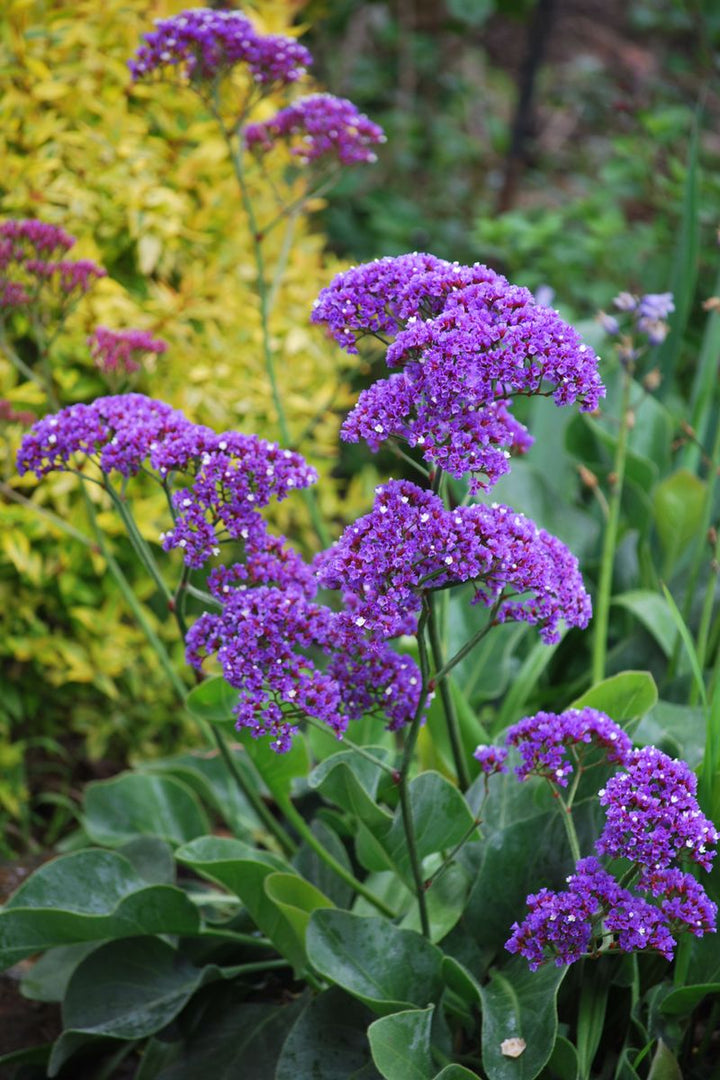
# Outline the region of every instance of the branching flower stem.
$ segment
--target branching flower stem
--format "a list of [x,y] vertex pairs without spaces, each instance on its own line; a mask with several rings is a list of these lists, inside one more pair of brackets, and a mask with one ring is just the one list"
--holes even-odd
[[[263,245],[264,233],[260,230],[246,178],[243,162],[242,135],[240,129],[228,130],[217,108],[211,106],[211,111],[223,134],[239,189],[249,227],[256,270],[256,279],[260,312],[262,346],[266,372],[270,385],[272,399],[283,443],[287,448],[292,445],[290,433],[277,382],[270,330],[270,290],[268,286]],[[319,511],[316,494],[312,489],[302,491],[315,532],[322,547],[329,546],[330,539]],[[272,289],[273,297],[278,287],[277,275]]]
[[425,603],[419,621],[417,634],[422,682],[417,709],[406,738],[403,755],[397,778],[403,824],[418,904],[422,933],[426,938],[430,938],[430,927],[427,907],[426,888],[422,872],[422,867],[418,852],[409,794],[408,779],[425,707],[431,683],[429,658],[425,635],[425,631],[428,618],[428,609]]
[[632,386],[632,372],[627,366],[622,366],[622,390],[620,420],[613,468],[614,480],[609,502],[609,509],[604,535],[600,573],[593,625],[592,670],[592,683],[596,684],[604,679],[607,651],[607,640],[614,559],[616,550],[630,426],[630,398]]
[[[449,681],[444,677],[440,679],[436,676],[434,681],[438,682],[458,783],[461,790],[465,792],[470,785],[471,779],[464,753],[456,710]],[[433,662],[439,673],[443,668],[443,651],[438,628],[432,593],[428,591],[427,596],[428,617],[427,622]]]

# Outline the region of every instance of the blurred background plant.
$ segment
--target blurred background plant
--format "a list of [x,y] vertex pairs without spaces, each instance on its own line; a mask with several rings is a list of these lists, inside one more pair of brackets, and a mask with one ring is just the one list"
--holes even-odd
[[[52,365],[56,395],[64,405],[114,390],[113,379],[96,366],[87,337],[100,325],[119,331],[137,327],[167,341],[168,349],[136,373],[134,386],[185,409],[196,421],[259,432],[272,439],[280,434],[262,354],[262,330],[250,236],[223,140],[213,120],[200,112],[195,96],[167,87],[131,86],[126,62],[148,26],[148,6],[138,1],[31,3],[9,0],[0,25],[0,69],[2,73],[0,219],[40,218],[78,237],[72,256],[96,259],[109,273],[69,316],[53,348]],[[48,408],[44,389],[18,372],[0,349],[0,393],[9,412],[0,416],[2,489],[0,517],[0,726],[14,763],[0,782],[0,811],[16,819],[22,805],[22,837],[11,831],[10,846],[25,846],[42,833],[43,815],[35,821],[36,795],[48,785],[46,768],[76,780],[106,774],[130,759],[166,753],[183,741],[189,729],[136,621],[109,575],[74,485],[50,484],[41,493],[15,475],[14,453],[30,412],[40,415]],[[335,268],[323,255],[323,240],[301,212],[292,214],[292,247],[280,228],[267,238],[268,258],[286,260],[269,325],[278,362],[278,378],[292,439],[326,479],[332,468],[340,410],[350,401],[335,351],[307,322],[312,302]],[[99,507],[100,522],[111,538],[112,552],[150,606],[152,628],[164,639],[167,617],[149,585],[139,585],[119,523]],[[278,152],[265,165],[265,177],[248,179],[262,221],[277,213],[271,184],[284,176],[289,156]],[[322,485],[324,514],[343,521],[365,503],[359,486],[343,483],[342,504],[331,480]],[[32,328],[20,312],[7,321],[6,339],[30,369],[38,360]],[[298,8],[276,0],[255,5],[258,25],[267,32],[288,32]],[[155,541],[159,501],[149,494],[136,505],[143,534]],[[305,508],[283,504],[276,517],[279,528],[307,530]],[[185,4],[165,0],[152,6],[156,17],[178,13]]]

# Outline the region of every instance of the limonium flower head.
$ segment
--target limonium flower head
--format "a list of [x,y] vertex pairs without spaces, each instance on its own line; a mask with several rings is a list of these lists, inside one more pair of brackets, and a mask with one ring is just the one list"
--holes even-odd
[[236,432],[217,433],[205,426],[192,423],[178,410],[140,394],[123,394],[96,399],[91,405],[76,404],[40,420],[24,438],[17,457],[20,474],[30,471],[41,477],[51,472],[81,467],[76,454],[89,459],[106,475],[134,476],[144,465],[160,482],[176,484],[172,497],[175,512],[174,526],[161,536],[165,550],[182,549],[186,564],[198,568],[219,551],[218,529],[232,538],[262,545],[265,532],[259,511],[274,498],[281,500],[294,490],[316,482],[316,473],[298,454],[255,436]]
[[442,408],[439,396],[419,394],[417,384],[406,371],[376,382],[361,392],[356,405],[347,416],[341,428],[342,439],[349,442],[365,441],[374,453],[389,437],[404,441],[412,448],[417,447],[428,464],[441,467],[451,475],[459,478],[470,472],[470,492],[490,487],[510,470],[510,457],[528,452],[534,440],[525,427],[510,414],[508,400],[497,399],[480,408],[458,395],[448,394]]
[[320,93],[300,98],[265,121],[248,125],[245,130],[245,140],[248,147],[258,153],[269,151],[278,140],[288,141],[291,153],[304,165],[322,158],[333,157],[345,165],[374,162],[377,158],[373,148],[386,140],[381,128],[359,112],[351,101],[325,93]]
[[424,459],[458,477],[471,473],[471,491],[489,487],[508,470],[507,458],[530,447],[530,435],[510,413],[511,399],[520,395],[551,395],[558,406],[577,402],[582,410],[594,410],[604,392],[594,353],[553,309],[539,305],[528,290],[513,285],[486,266],[451,264],[425,254],[378,260],[343,273],[319,296],[312,320],[325,324],[345,350],[356,353],[358,337],[371,334],[387,343],[386,361],[399,373],[366,389],[344,423],[342,433],[347,441],[365,439],[374,451],[388,438],[404,439],[412,447],[421,446]]
[[447,511],[438,496],[407,481],[392,481],[377,488],[374,509],[349,527],[335,545],[316,559],[319,582],[325,587],[341,589],[354,621],[381,638],[414,632],[422,591],[471,582],[475,590],[474,601],[493,608],[496,621],[524,621],[539,627],[542,639],[549,643],[559,639],[558,626],[561,618],[570,626],[586,626],[592,609],[574,557],[560,541],[541,530],[530,520],[504,506],[475,505]]
[[369,335],[394,337],[410,318],[429,317],[440,312],[449,293],[472,282],[500,278],[495,272],[479,264],[467,267],[440,259],[430,254],[416,252],[395,257],[386,257],[353,267],[337,275],[328,287],[322,290],[314,305],[311,318],[313,322],[326,325],[330,333],[345,351],[351,354],[358,353],[357,339]]
[[[279,752],[287,751],[302,719],[309,716],[325,722],[341,738],[349,722],[369,712],[385,716],[391,728],[410,721],[416,713],[422,686],[420,673],[411,658],[397,656],[388,646],[371,645],[361,632],[343,624],[338,613],[286,589],[261,586],[254,589],[233,589],[223,596],[224,606],[221,614],[204,613],[187,633],[187,661],[199,669],[206,655],[216,654],[226,681],[240,692],[234,711],[238,727],[248,728],[255,737],[269,735],[272,748]],[[327,669],[322,670],[307,656],[310,649],[329,658]]]
[[508,951],[522,955],[527,959],[531,970],[535,970],[551,958],[559,966],[572,963],[589,954],[597,954],[608,947],[617,951],[655,950],[670,960],[676,943],[660,910],[643,898],[620,886],[611,874],[602,867],[596,858],[590,857],[578,862],[575,873],[568,878],[568,889],[560,892],[544,889],[527,897],[529,913],[522,922],[513,924],[511,936],[505,946]]
[[212,595],[224,603],[233,590],[249,588],[261,585],[273,585],[288,592],[297,592],[311,601],[317,593],[317,583],[312,569],[293,548],[288,545],[284,537],[270,534],[259,526],[252,531],[245,540],[244,562],[218,566],[212,569],[208,575],[207,585]]
[[574,769],[568,755],[569,748],[574,747],[576,756],[581,755],[584,747],[590,744],[603,748],[608,762],[622,765],[629,761],[632,750],[631,740],[623,730],[603,712],[589,707],[579,709],[569,709],[559,714],[541,711],[511,726],[506,733],[506,744],[518,748],[522,763],[514,769],[519,779],[523,780],[532,775],[541,776],[565,788]]
[[173,72],[191,83],[210,82],[224,75],[237,65],[244,64],[255,82],[264,85],[293,83],[301,78],[312,59],[307,49],[291,38],[277,35],[262,35],[257,32],[248,18],[239,11],[216,10],[211,8],[194,8],[166,19],[157,20],[154,31],[144,35],[144,42],[128,65],[135,81],[161,73]]
[[672,759],[654,747],[646,747],[633,752],[626,764],[625,771],[613,776],[599,794],[607,818],[605,827],[596,845],[598,852],[614,856],[623,856],[653,870],[663,870],[682,856],[709,870],[715,853],[712,849],[720,836],[712,823],[702,813],[696,800],[697,778],[686,763]]
[[88,340],[92,356],[98,368],[107,373],[120,372],[130,374],[141,370],[143,358],[149,354],[159,356],[167,350],[167,343],[159,338],[153,338],[149,331],[134,329],[115,331],[102,326],[97,326]]
[[[717,909],[695,877],[672,864],[687,858],[709,870],[719,833],[701,812],[695,797],[696,777],[685,763],[672,759],[652,746],[625,753],[622,768],[599,793],[606,815],[606,825],[595,846],[598,853],[623,858],[630,864],[620,885],[595,857],[578,861],[575,874],[568,878],[568,890],[557,893],[546,889],[528,897],[529,914],[520,924],[514,923],[506,949],[525,956],[533,970],[552,956],[558,964],[570,963],[589,953],[596,955],[609,949],[623,951],[652,950],[672,960],[677,934],[688,931],[699,937],[716,929]],[[547,748],[549,739],[545,739],[538,751],[552,767],[556,763]]]

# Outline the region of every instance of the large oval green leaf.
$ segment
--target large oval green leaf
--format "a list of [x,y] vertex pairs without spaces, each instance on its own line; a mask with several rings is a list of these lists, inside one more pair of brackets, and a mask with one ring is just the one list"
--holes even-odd
[[140,834],[157,836],[171,844],[178,845],[209,832],[209,821],[196,796],[186,785],[172,777],[133,772],[127,772],[113,779],[89,784],[85,792],[83,824],[92,841],[109,846],[120,846]]
[[287,874],[292,869],[282,858],[269,852],[259,850],[232,838],[207,836],[199,838],[179,849],[175,854],[178,861],[193,868],[200,875],[225,887],[239,897],[255,923],[273,942],[276,947],[298,970],[305,966],[306,959],[303,939],[285,913],[267,894],[265,888],[266,878],[276,873]]
[[0,915],[0,967],[7,967],[26,956],[52,947],[88,941],[168,933],[191,935],[199,930],[199,920],[196,908],[181,890],[167,885],[148,885],[127,859],[115,852],[90,849],[57,858],[39,868],[8,901]]
[[621,724],[644,715],[658,702],[658,690],[652,675],[646,671],[625,671],[608,678],[597,684],[572,703],[573,708],[591,707],[607,713],[616,723]]
[[376,1020],[368,1029],[368,1037],[374,1062],[385,1080],[431,1080],[435,1072],[431,1051],[430,1038],[434,1004],[425,1009],[396,1012]]
[[[377,805],[376,797],[383,770],[381,766],[352,750],[345,750],[327,758],[312,770],[308,781],[311,788],[319,789],[325,797],[353,815],[378,833],[389,829],[392,821],[391,815]],[[389,761],[392,755],[384,747],[372,746],[367,749],[380,761]]]
[[138,938],[128,941],[112,942],[102,946],[81,962],[71,977],[62,1009],[64,1031],[54,1045],[48,1075],[54,1076],[79,1045],[89,1038],[102,1036],[134,1041],[151,1035],[165,1027],[181,1010],[200,987],[221,977],[221,970],[213,965],[199,970],[168,944],[156,938]]
[[371,1064],[367,1033],[367,1028],[373,1017],[368,1008],[336,986],[313,998],[297,1021],[285,1041],[275,1073],[275,1080],[300,1080],[307,1077],[316,1080],[346,1080],[362,1071],[363,1080],[375,1080],[379,1075]]
[[414,1005],[424,1007],[437,1001],[442,990],[441,967],[443,954],[418,933],[403,930],[380,918],[368,918],[337,910],[322,910],[314,912],[307,933],[306,944],[309,961],[322,975],[343,988],[382,1016]]
[[[488,984],[481,988],[482,1002],[482,1064],[490,1080],[531,1080],[538,1075],[550,1057],[555,1043],[558,1025],[556,999],[558,989],[567,969],[548,964],[535,972],[529,971],[526,961],[514,957],[502,970],[493,970]],[[507,1040],[520,1040],[525,1044],[518,1056],[508,1056]]]

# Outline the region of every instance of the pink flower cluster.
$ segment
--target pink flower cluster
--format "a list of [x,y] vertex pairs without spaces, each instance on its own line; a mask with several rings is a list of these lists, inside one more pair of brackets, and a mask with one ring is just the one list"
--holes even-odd
[[119,373],[130,374],[142,369],[142,359],[149,354],[160,355],[168,349],[165,340],[153,338],[150,332],[137,329],[114,331],[99,325],[88,340],[91,354],[98,368],[106,373]]

